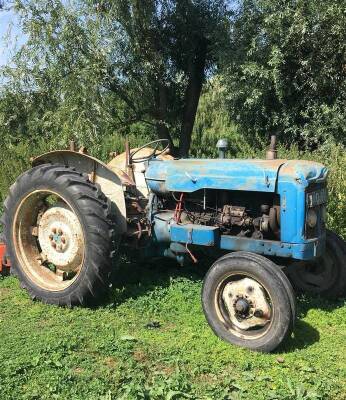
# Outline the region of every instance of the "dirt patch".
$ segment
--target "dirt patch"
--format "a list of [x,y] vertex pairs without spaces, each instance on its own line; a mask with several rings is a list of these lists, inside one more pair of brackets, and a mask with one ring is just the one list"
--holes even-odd
[[9,294],[11,290],[12,289],[6,288],[0,288],[0,297],[1,299],[6,298]]
[[112,369],[116,368],[117,364],[118,364],[116,359],[113,357],[106,357],[104,360],[105,365],[111,369]]
[[138,350],[136,350],[133,354],[133,358],[137,361],[143,363],[147,361],[148,359],[147,355],[144,351]]

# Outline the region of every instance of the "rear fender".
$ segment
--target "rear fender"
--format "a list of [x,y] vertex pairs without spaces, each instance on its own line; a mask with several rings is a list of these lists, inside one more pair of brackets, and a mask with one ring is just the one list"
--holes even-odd
[[112,210],[114,214],[114,220],[117,226],[117,230],[119,234],[123,234],[127,231],[126,214],[126,210],[123,186],[132,186],[134,183],[128,175],[118,168],[110,168],[105,164],[99,160],[89,155],[82,153],[66,150],[59,151],[54,151],[43,154],[37,157],[32,160],[32,166],[36,166],[45,163],[60,164],[75,168],[79,172],[88,174],[89,178],[91,182],[99,184],[103,193],[112,201]]

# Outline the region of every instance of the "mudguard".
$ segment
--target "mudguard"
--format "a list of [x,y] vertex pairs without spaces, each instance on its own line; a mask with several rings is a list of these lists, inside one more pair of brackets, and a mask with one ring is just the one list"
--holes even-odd
[[54,151],[43,154],[37,157],[32,160],[32,166],[35,166],[46,163],[60,164],[74,167],[77,171],[88,174],[91,181],[100,185],[102,191],[111,200],[113,207],[114,217],[117,227],[118,234],[123,234],[127,231],[126,214],[126,210],[123,186],[132,186],[134,183],[125,172],[115,167],[109,167],[101,161],[87,154],[66,150],[61,150],[59,151]]

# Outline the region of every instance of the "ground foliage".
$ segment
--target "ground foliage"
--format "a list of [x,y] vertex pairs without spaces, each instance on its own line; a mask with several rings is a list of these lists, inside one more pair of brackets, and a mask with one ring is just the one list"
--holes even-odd
[[0,279],[0,334],[3,339],[0,348],[0,399],[101,399],[105,400],[160,399],[213,399],[217,400],[262,399],[292,400],[345,399],[346,387],[344,358],[346,309],[343,301],[330,303],[317,298],[301,297],[298,302],[299,319],[294,334],[277,353],[268,355],[256,353],[228,345],[215,337],[204,319],[200,301],[201,281],[204,272],[203,267],[179,269],[165,261],[150,265],[120,264],[116,281],[108,299],[96,309],[75,308],[71,310],[34,302],[20,288],[16,278]]

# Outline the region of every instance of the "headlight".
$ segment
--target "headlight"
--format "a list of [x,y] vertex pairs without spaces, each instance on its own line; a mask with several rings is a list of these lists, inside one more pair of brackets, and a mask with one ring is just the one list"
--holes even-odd
[[307,223],[310,228],[314,228],[316,226],[317,222],[317,214],[315,210],[311,209],[309,209],[307,215]]

